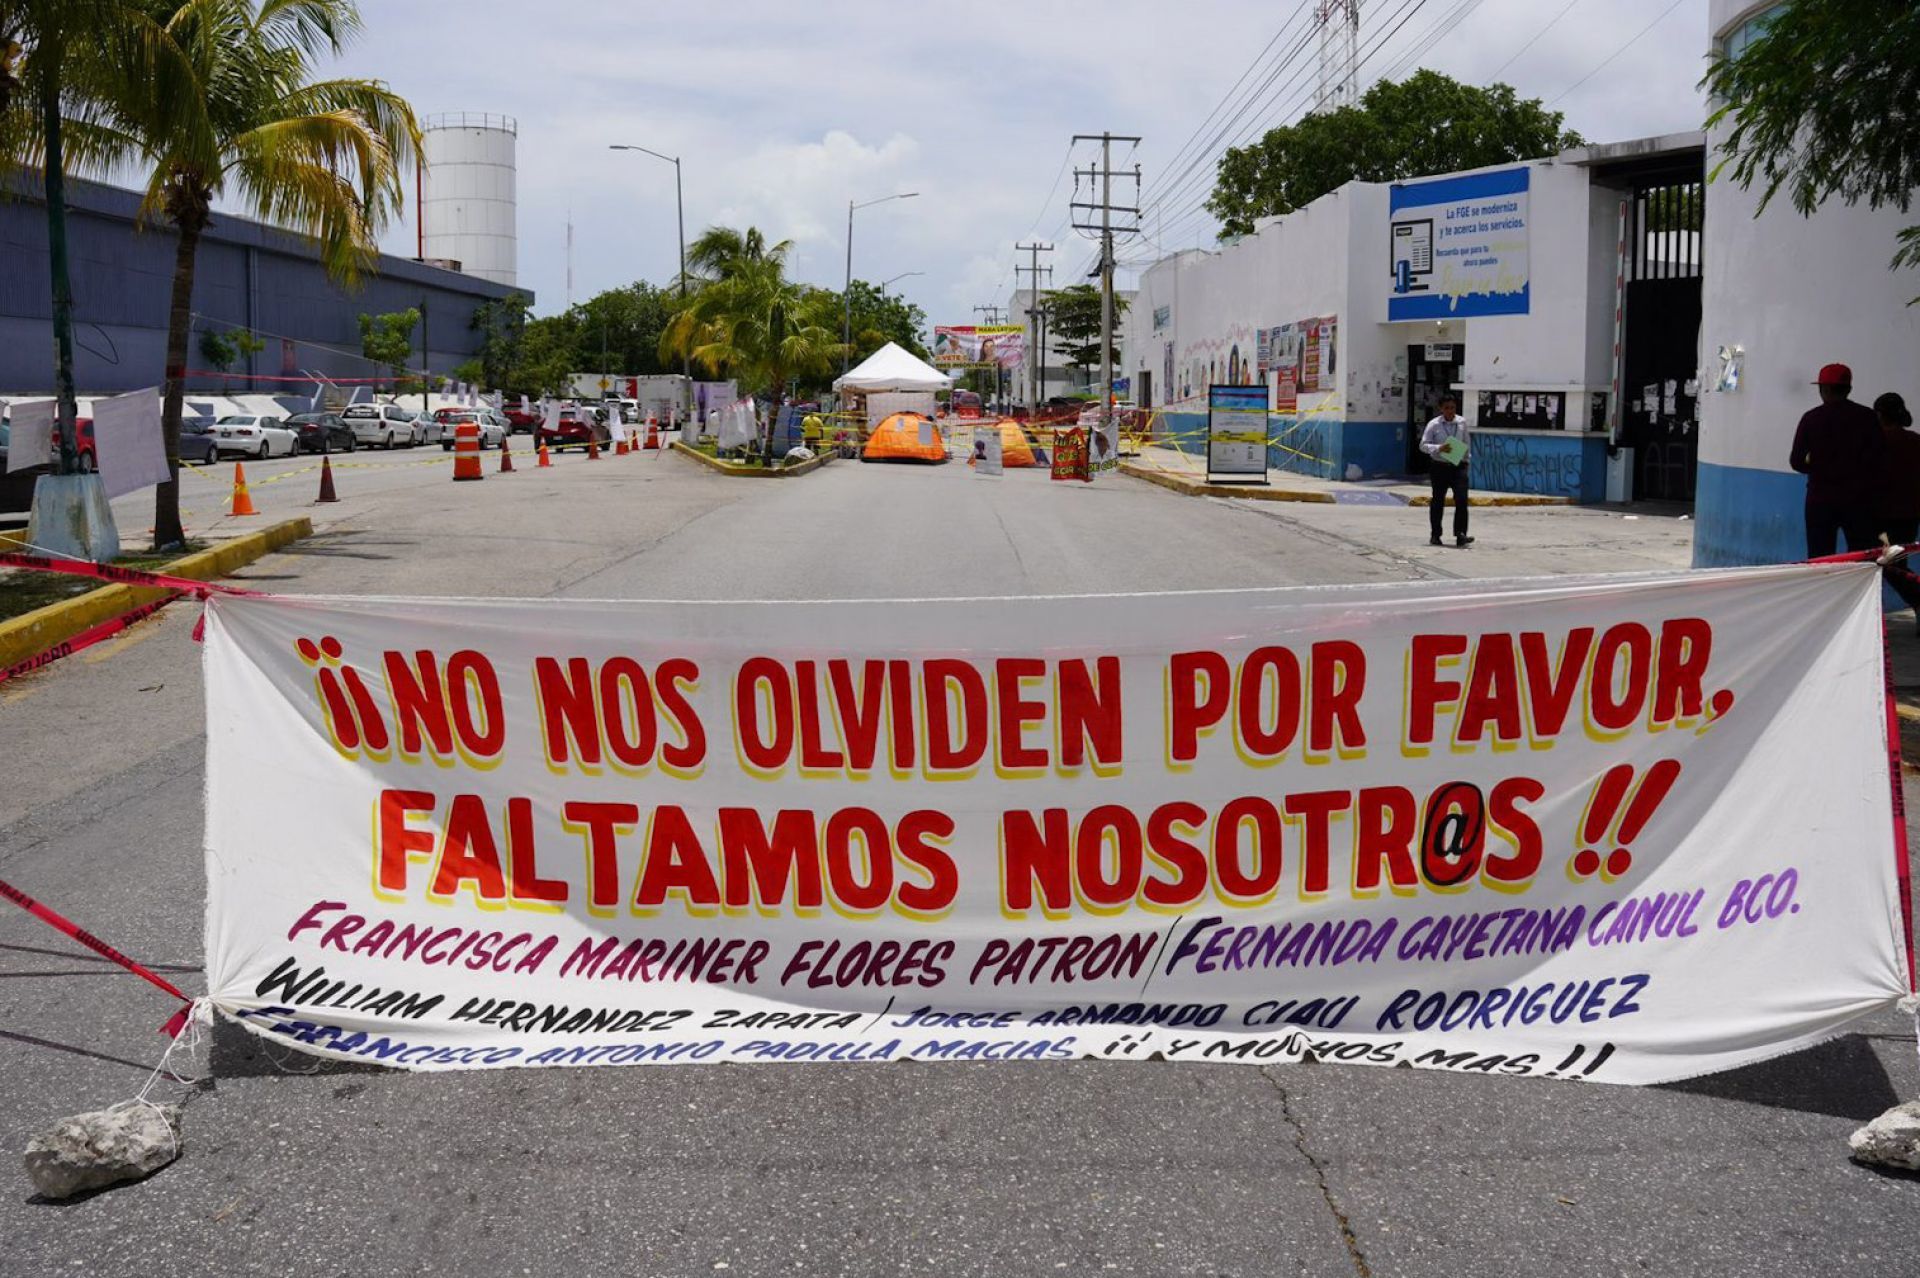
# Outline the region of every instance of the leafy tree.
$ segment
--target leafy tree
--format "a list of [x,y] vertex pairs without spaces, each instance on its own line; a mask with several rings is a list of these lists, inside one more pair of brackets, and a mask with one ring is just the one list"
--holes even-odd
[[[1726,172],[1744,188],[1761,187],[1760,209],[1784,190],[1802,215],[1809,215],[1829,197],[1908,212],[1920,180],[1920,123],[1914,116],[1920,97],[1920,9],[1909,0],[1792,0],[1774,14],[1767,28],[1740,51],[1717,55],[1702,83],[1719,105],[1708,118],[1708,127],[1730,126],[1719,144],[1723,157],[1710,176]],[[1920,224],[1899,232],[1892,267],[1920,267]]]
[[235,345],[229,337],[213,329],[207,329],[202,332],[199,347],[201,357],[210,368],[223,374],[228,372],[238,355]]
[[[1086,373],[1101,363],[1102,298],[1100,289],[1090,284],[1080,284],[1047,293],[1046,300],[1049,318],[1049,332],[1054,352],[1063,356],[1068,364]],[[1113,313],[1116,336],[1127,307],[1126,299],[1116,293],[1113,300]],[[1117,369],[1120,362],[1119,347],[1110,347],[1112,365]]]
[[569,375],[581,369],[578,348],[577,318],[570,312],[565,315],[532,319],[526,323],[521,340],[519,357],[507,377],[505,387],[516,392],[534,395],[557,395],[565,392]]
[[719,227],[709,229],[688,249],[689,268],[702,274],[705,282],[672,317],[661,340],[661,357],[674,361],[684,357],[717,375],[732,375],[750,390],[766,390],[775,403],[794,381],[822,375],[843,349],[838,337],[837,297],[786,279],[785,268],[791,242],[768,244],[756,227],[743,233]]
[[312,238],[330,275],[352,283],[377,253],[377,235],[404,199],[402,175],[420,145],[420,132],[411,107],[380,80],[312,78],[316,57],[340,52],[361,26],[353,0],[141,0],[163,16],[159,26],[185,57],[188,73],[154,75],[136,85],[114,112],[115,127],[150,169],[142,214],[163,217],[178,234],[168,333],[162,433],[174,478],[156,488],[155,545],[171,545],[183,540],[178,497],[178,442],[196,255],[215,199],[226,194],[254,216]]
[[453,368],[451,378],[455,381],[477,386],[491,385],[485,382],[484,367],[482,360],[475,358],[464,361]]
[[470,319],[470,329],[480,334],[478,358],[480,369],[478,377],[461,379],[481,383],[491,388],[502,388],[508,384],[510,372],[518,362],[531,299],[527,294],[514,293],[503,299],[490,299],[475,307]]
[[1219,161],[1215,189],[1205,205],[1221,223],[1223,238],[1251,234],[1260,219],[1294,211],[1351,180],[1386,182],[1537,157],[1584,144],[1578,133],[1562,130],[1563,114],[1547,110],[1537,99],[1520,99],[1509,85],[1470,86],[1424,68],[1399,83],[1380,82],[1368,90],[1357,104],[1306,116],[1295,123],[1270,130],[1260,140],[1245,147],[1229,148]]
[[358,316],[363,355],[368,361],[388,368],[397,382],[406,372],[413,353],[413,333],[421,318],[418,308],[410,308],[404,311],[378,315],[362,314]]
[[677,297],[642,280],[630,285],[602,292],[574,308],[582,358],[587,362],[576,368],[626,375],[644,375],[678,371],[678,367],[663,359],[659,346],[678,303]]
[[926,332],[927,316],[921,308],[865,280],[854,280],[847,295],[831,294],[834,305],[843,305],[846,298],[851,300],[852,359],[856,362],[891,341],[925,360],[929,355],[921,336]]

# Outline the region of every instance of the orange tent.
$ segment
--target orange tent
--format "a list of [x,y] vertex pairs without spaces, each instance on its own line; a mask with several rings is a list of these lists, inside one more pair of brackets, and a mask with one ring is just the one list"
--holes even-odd
[[998,423],[1001,436],[1002,465],[1006,468],[1035,467],[1038,463],[1029,440],[1020,424],[1012,419],[1003,419]]
[[873,428],[862,454],[862,461],[913,461],[938,463],[947,461],[946,443],[936,423],[918,413],[898,412],[886,417]]

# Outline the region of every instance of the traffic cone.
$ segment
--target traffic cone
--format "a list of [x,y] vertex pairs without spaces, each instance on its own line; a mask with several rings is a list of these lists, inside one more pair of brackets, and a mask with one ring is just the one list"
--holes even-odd
[[251,500],[244,472],[244,463],[236,461],[234,483],[229,514],[233,516],[253,516],[258,514]]
[[552,464],[547,444],[543,440],[538,443],[538,453],[537,468],[549,468]]
[[644,446],[647,450],[658,450],[661,446],[658,424],[656,418],[649,418],[648,425],[648,430]]
[[453,479],[457,481],[478,481],[484,478],[480,460],[479,427],[475,421],[463,421],[456,428]]
[[503,435],[500,446],[500,461],[498,473],[514,473],[514,465],[513,465],[509,439]]
[[316,504],[325,503],[334,503],[339,500],[336,494],[329,456],[323,454],[322,473],[320,479],[319,495],[316,499]]
[[596,437],[589,431],[587,443],[587,457],[589,461],[596,461],[600,459],[600,455]]
[[615,441],[615,455],[620,456],[627,455],[629,451],[625,438],[623,437]]

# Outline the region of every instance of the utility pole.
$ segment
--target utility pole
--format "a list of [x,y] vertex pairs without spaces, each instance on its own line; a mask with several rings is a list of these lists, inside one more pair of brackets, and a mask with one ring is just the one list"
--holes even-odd
[[[1029,340],[1033,340],[1038,334],[1037,318],[1040,311],[1040,277],[1043,269],[1051,276],[1051,268],[1040,268],[1038,258],[1041,252],[1052,253],[1054,246],[1037,242],[1016,245],[1016,250],[1030,254],[1030,265],[1024,269],[1015,263],[1016,291],[1019,277],[1023,269],[1029,275],[1030,303],[1027,313]],[[1037,415],[1042,397],[1040,387],[1044,353],[1042,345],[1036,344],[1029,360],[1031,370],[1028,391],[1030,420]]]
[[[1075,135],[1073,142],[1100,141],[1102,148],[1099,168],[1076,172],[1076,189],[1080,178],[1098,179],[1101,193],[1100,204],[1075,201],[1071,206],[1074,211],[1100,212],[1100,224],[1074,222],[1075,229],[1085,232],[1098,232],[1100,247],[1098,271],[1101,279],[1102,299],[1100,410],[1100,428],[1103,434],[1110,433],[1112,422],[1112,367],[1114,238],[1116,234],[1133,234],[1139,231],[1137,221],[1115,226],[1113,215],[1118,212],[1137,219],[1140,210],[1134,206],[1115,206],[1112,202],[1112,180],[1116,175],[1111,166],[1111,147],[1114,142],[1138,143],[1141,138],[1103,133],[1099,135]],[[1132,170],[1118,173],[1122,180],[1131,179],[1135,184],[1135,199],[1139,191],[1140,171],[1137,163]]]

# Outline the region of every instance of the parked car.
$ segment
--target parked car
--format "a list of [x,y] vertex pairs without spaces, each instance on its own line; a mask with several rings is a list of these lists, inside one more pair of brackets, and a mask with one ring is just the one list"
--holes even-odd
[[416,412],[412,419],[409,446],[413,446],[436,442],[441,438],[444,431],[443,424],[435,417],[422,412]]
[[393,404],[356,404],[347,406],[340,414],[341,420],[348,425],[360,445],[390,449],[402,444],[410,447],[413,436],[412,412]]
[[283,419],[269,415],[233,414],[219,417],[214,424],[219,452],[264,459],[274,456],[291,456],[298,452],[297,434],[283,425]]
[[508,422],[513,433],[531,433],[544,421],[539,409],[533,407],[523,410],[517,407],[508,406],[501,411]]
[[[11,426],[5,419],[0,419],[0,518],[12,519],[16,512],[23,518],[31,506],[34,488],[39,476],[52,472],[52,465],[31,466],[15,471],[8,470],[8,455],[11,443]],[[97,471],[97,458],[94,445],[93,424],[91,417],[76,418],[76,440],[81,468],[86,471]],[[52,444],[53,456],[58,454],[57,434]]]
[[561,409],[555,426],[550,429],[544,426],[535,429],[536,444],[544,444],[552,447],[585,445],[591,437],[603,446],[611,442],[611,431],[600,416],[591,409],[570,407]]
[[441,442],[443,450],[451,451],[456,443],[458,427],[467,422],[474,422],[479,427],[479,445],[481,449],[500,445],[508,433],[508,425],[504,416],[485,409],[460,409],[439,425],[444,432]]
[[328,412],[311,412],[292,415],[287,420],[287,427],[295,432],[300,451],[311,453],[343,451],[353,452],[357,442],[352,431],[336,414]]
[[208,465],[217,461],[219,453],[219,440],[212,417],[195,417],[183,417],[179,441],[178,456],[181,463]]

